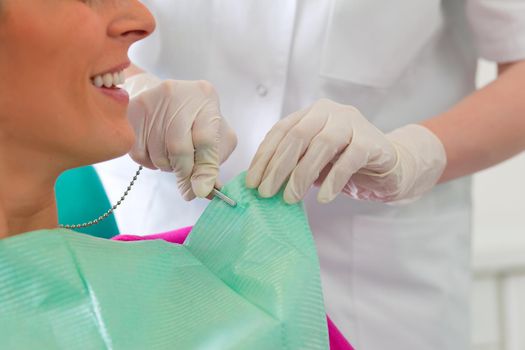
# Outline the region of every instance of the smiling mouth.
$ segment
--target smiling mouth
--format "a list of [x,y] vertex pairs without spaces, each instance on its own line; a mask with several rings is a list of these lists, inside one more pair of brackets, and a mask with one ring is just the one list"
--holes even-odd
[[97,75],[91,78],[91,81],[94,86],[98,88],[111,88],[115,89],[120,85],[124,84],[125,80],[126,80],[125,75],[123,70],[120,71],[110,72],[103,74]]

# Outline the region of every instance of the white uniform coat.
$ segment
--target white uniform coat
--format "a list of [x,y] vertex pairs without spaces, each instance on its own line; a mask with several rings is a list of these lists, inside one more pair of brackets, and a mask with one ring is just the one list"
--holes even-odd
[[[135,47],[131,56],[137,64],[163,78],[208,80],[215,85],[221,99],[223,113],[239,136],[238,148],[222,168],[221,177],[226,180],[246,169],[263,137],[279,119],[324,97],[357,107],[374,124],[385,131],[440,114],[473,91],[478,53],[494,61],[510,61],[525,58],[525,0],[149,0],[144,0],[156,17],[159,25],[155,34]],[[467,349],[469,340],[468,305],[470,230],[470,179],[464,178],[437,187],[421,200],[407,206],[393,206],[355,201],[343,195],[329,205],[316,204],[314,192],[305,201],[320,256],[326,311],[358,350],[386,350]],[[195,223],[206,204],[205,200],[188,203],[180,199],[173,175],[150,171],[144,174],[116,214],[122,233],[157,232]],[[115,203],[137,167],[126,157],[97,167],[111,198]]]

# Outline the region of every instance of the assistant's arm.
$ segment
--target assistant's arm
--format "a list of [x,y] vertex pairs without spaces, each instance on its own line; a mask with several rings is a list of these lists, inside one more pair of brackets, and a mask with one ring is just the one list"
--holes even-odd
[[509,158],[525,149],[525,60],[512,63],[499,65],[499,77],[492,83],[468,96],[448,111],[422,123],[426,127],[432,131],[441,141],[446,151],[447,163],[439,182],[447,181],[482,170]]

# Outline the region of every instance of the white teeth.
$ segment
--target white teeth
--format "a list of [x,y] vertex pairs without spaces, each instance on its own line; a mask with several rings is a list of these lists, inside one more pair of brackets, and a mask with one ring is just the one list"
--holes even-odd
[[123,84],[125,81],[125,76],[123,71],[119,71],[121,72],[107,73],[103,75],[98,75],[96,76],[91,79],[94,86],[98,87],[99,88],[104,87],[108,88]]
[[126,79],[125,75],[123,71],[122,71],[120,72],[119,73],[119,84],[124,84]]
[[101,76],[97,76],[93,79],[93,83],[96,87],[101,88],[104,84],[103,80]]
[[112,86],[113,86],[113,78],[112,74],[108,73],[106,73],[105,75],[104,73],[103,79],[104,83],[104,87],[109,88]]

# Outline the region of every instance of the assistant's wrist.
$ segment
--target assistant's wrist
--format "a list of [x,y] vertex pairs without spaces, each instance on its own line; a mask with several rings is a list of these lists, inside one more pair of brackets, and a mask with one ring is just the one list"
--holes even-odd
[[398,191],[387,201],[411,200],[415,200],[433,188],[438,182],[447,164],[447,159],[445,149],[440,139],[430,130],[424,126],[417,124],[409,124],[393,131],[387,134],[387,138],[397,149],[399,160],[396,171],[393,172],[391,176],[395,176],[398,182]]

